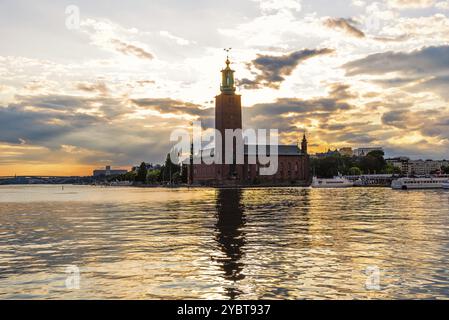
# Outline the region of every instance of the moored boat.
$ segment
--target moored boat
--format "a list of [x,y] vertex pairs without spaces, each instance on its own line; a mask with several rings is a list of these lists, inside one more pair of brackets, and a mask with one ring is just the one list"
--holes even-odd
[[447,183],[447,178],[429,177],[431,178],[401,178],[393,181],[391,187],[394,189],[404,190],[417,189],[439,189],[443,188],[443,185]]
[[331,179],[323,179],[315,177],[313,178],[312,185],[313,188],[346,188],[353,187],[354,183],[343,177],[339,176]]

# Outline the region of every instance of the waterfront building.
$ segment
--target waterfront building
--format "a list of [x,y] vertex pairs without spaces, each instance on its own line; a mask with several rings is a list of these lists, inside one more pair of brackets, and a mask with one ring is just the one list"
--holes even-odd
[[[199,164],[194,164],[193,150],[191,150],[190,164],[188,170],[189,184],[226,185],[236,185],[267,184],[273,185],[298,183],[299,184],[309,184],[309,158],[307,148],[308,142],[304,133],[301,146],[295,145],[282,145],[278,146],[278,169],[276,173],[272,175],[266,176],[260,173],[261,164],[257,160],[256,164],[250,164],[248,158],[254,156],[253,152],[259,151],[260,146],[244,145],[243,152],[244,164],[237,164],[237,144],[234,138],[233,146],[232,164],[206,164],[202,162]],[[215,97],[215,129],[225,138],[225,131],[229,129],[234,130],[243,128],[242,110],[241,101],[241,95],[236,94],[236,90],[234,78],[234,71],[230,66],[229,57],[226,61],[226,67],[222,71],[220,94]],[[222,159],[226,159],[226,152],[225,139],[220,139],[216,137],[215,141],[221,141]],[[213,154],[215,150],[202,150],[208,154]],[[268,154],[271,146],[267,145],[265,149]]]
[[340,155],[339,151],[337,149],[333,151],[330,149],[327,150],[329,151],[322,153],[317,153],[311,157],[316,158],[325,158],[333,156]]
[[406,157],[395,157],[397,158],[386,159],[387,164],[388,164],[398,169],[401,174],[407,174],[408,172],[410,158]]
[[362,147],[353,150],[353,156],[359,157],[363,157],[367,156],[370,152],[376,151],[380,151],[384,152],[383,147]]
[[429,175],[441,172],[443,167],[449,167],[449,161],[445,160],[411,160],[406,157],[397,157],[399,158],[387,159],[386,162],[395,167],[400,169],[402,174],[409,176],[420,176]]
[[122,169],[115,170],[111,169],[111,166],[106,166],[105,169],[98,169],[93,171],[93,177],[110,176],[120,175],[125,174],[129,171],[125,170],[120,170]]
[[408,174],[411,175],[428,175],[436,173],[440,173],[443,167],[445,167],[449,166],[449,161],[443,160],[438,161],[432,160],[415,160],[409,162]]

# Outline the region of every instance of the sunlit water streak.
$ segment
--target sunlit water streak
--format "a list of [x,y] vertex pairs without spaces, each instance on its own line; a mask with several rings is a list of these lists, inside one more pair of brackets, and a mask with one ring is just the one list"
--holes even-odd
[[[45,298],[90,299],[94,298],[145,299],[200,299],[213,298],[234,299],[371,298],[449,298],[448,248],[449,191],[394,191],[386,188],[321,190],[294,188],[255,189],[249,190],[108,188],[52,185],[48,186],[0,186],[0,298]],[[78,266],[81,273],[79,290],[66,287],[66,266]],[[380,269],[379,291],[367,286],[372,280],[366,268]]]

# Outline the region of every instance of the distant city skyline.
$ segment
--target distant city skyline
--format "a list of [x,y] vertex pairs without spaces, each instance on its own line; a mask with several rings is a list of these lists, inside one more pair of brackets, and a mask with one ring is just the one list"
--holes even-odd
[[115,168],[128,168],[142,161],[162,163],[170,147],[170,132],[175,129],[188,127],[190,122],[201,118],[206,126],[213,127],[213,101],[220,89],[219,72],[226,57],[225,48],[232,47],[231,56],[242,100],[245,127],[280,129],[281,144],[297,144],[304,131],[308,133],[310,153],[325,152],[329,148],[383,147],[388,157],[407,156],[413,159],[449,159],[449,1],[434,0],[381,0],[377,1],[343,0],[331,6],[328,1],[271,0],[191,1],[172,0],[132,1],[44,1],[4,0],[0,5],[0,147],[0,176],[29,175],[90,175],[93,169],[111,165]]

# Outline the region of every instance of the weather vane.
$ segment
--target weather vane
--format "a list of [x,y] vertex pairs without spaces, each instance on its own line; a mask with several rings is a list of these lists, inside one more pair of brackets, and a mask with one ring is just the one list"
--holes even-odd
[[233,49],[231,48],[226,48],[223,50],[227,52],[227,59],[229,59],[229,52]]

